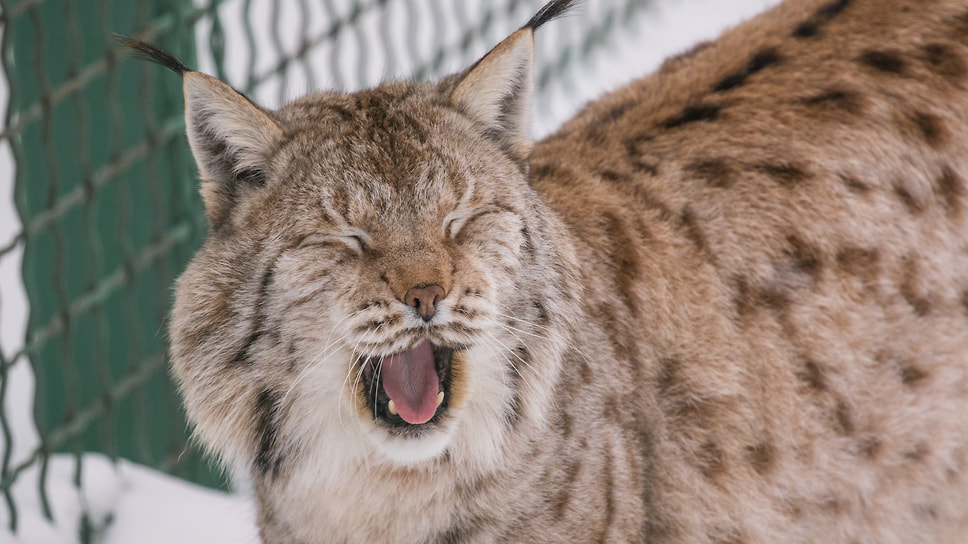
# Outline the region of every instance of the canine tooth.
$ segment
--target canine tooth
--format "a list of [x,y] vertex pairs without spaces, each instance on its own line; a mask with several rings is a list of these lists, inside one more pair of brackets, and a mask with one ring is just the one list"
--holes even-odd
[[442,404],[445,395],[443,391],[439,391],[437,397],[437,405],[438,407]]
[[391,415],[398,415],[398,413],[395,407],[395,404],[393,400],[389,400],[388,405],[388,410]]

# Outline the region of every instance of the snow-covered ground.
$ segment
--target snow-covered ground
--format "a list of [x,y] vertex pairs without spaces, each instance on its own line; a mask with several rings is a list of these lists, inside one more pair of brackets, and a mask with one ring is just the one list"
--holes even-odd
[[[125,461],[116,465],[99,454],[87,454],[82,462],[81,488],[75,486],[76,459],[65,454],[52,457],[47,482],[55,522],[46,521],[39,502],[36,466],[22,474],[14,489],[20,528],[15,536],[9,532],[6,507],[0,501],[0,544],[75,544],[82,513],[92,522],[99,544],[257,544],[252,500],[240,494],[232,495],[203,488]],[[779,0],[656,0],[620,31],[611,36],[609,44],[563,78],[536,103],[534,135],[547,134],[589,100],[628,81],[653,71],[665,57],[683,51],[698,41],[713,38],[725,28],[776,4]],[[19,275],[20,251],[0,257],[0,344],[8,355],[19,350],[26,320],[26,301]],[[31,422],[33,379],[26,361],[17,362],[8,374],[6,412],[14,421],[14,460],[20,459],[36,445],[36,433]],[[248,61],[242,28],[231,21],[240,21],[242,1],[227,2],[221,8],[229,54],[225,68],[230,82],[243,82]],[[20,227],[12,206],[13,168],[6,142],[0,142],[0,245],[15,236]],[[315,82],[311,70],[302,69],[302,76],[291,74],[285,83],[272,78],[256,89],[255,97],[271,107],[312,87],[333,85],[334,81]],[[298,25],[300,13],[295,1],[255,0],[248,16],[256,20],[269,20],[269,10],[278,9],[284,19]],[[580,25],[580,20],[565,20],[557,34],[551,27],[538,36],[538,57],[555,54],[550,48],[566,42],[567,25]],[[405,66],[395,73],[371,59],[364,74],[345,78],[371,84],[384,75],[405,76]],[[199,55],[202,71],[214,71],[211,57],[203,49]],[[256,25],[257,38],[261,43],[274,38]],[[474,14],[484,0],[466,3],[466,13]],[[208,44],[207,28],[201,24],[198,36],[200,44]],[[273,62],[260,56],[254,64],[257,72]],[[486,36],[479,47],[494,45],[502,36]],[[325,63],[328,59],[322,53],[310,56],[310,63]],[[0,104],[5,105],[7,95],[4,82],[0,80]],[[589,0],[583,9],[587,11],[599,4]],[[345,53],[352,57],[357,51],[349,45]],[[345,66],[360,66],[353,58]],[[590,15],[579,12],[573,19]]]
[[44,519],[37,489],[38,471],[33,467],[22,474],[17,487],[17,500],[20,528],[16,535],[9,534],[5,525],[0,530],[0,544],[74,544],[78,542],[78,532],[82,515],[86,515],[100,544],[258,544],[252,500],[240,494],[228,494],[192,484],[166,474],[126,461],[115,464],[101,454],[86,454],[82,463],[83,471],[80,488],[74,484],[75,459],[71,456],[59,454],[51,457],[48,478],[48,494],[55,524]]

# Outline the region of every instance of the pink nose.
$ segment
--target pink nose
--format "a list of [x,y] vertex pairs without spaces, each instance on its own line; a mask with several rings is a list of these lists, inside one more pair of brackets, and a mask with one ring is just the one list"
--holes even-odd
[[404,302],[415,309],[418,314],[424,321],[428,321],[432,319],[436,312],[435,305],[446,296],[444,289],[439,285],[433,284],[414,287],[410,288],[407,292],[404,298]]

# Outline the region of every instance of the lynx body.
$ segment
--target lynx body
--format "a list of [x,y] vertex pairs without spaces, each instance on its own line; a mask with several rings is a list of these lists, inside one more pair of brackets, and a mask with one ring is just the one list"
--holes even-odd
[[265,544],[376,543],[964,543],[968,537],[968,218],[968,2],[952,0],[791,0],[593,103],[549,138],[531,145],[527,135],[534,30],[570,4],[555,1],[468,70],[435,83],[395,82],[352,94],[314,93],[273,112],[260,108],[215,79],[189,70],[156,50],[144,50],[184,75],[189,136],[200,170],[211,235],[179,281],[171,329],[173,369],[198,438],[218,459],[253,478]]

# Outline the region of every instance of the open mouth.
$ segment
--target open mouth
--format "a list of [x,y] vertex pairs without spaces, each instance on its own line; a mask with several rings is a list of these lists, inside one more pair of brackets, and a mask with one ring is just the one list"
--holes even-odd
[[409,427],[435,422],[447,410],[451,378],[451,365],[454,349],[435,345],[430,340],[424,339],[409,349],[386,357],[364,358],[364,385],[368,401],[374,417],[393,427]]

